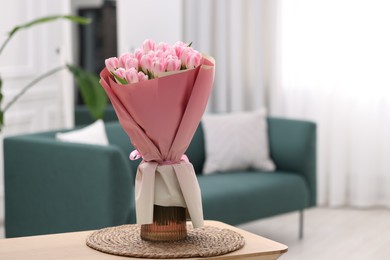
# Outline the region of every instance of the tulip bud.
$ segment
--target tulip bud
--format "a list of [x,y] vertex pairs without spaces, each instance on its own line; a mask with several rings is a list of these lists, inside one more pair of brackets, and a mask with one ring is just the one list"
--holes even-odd
[[156,49],[158,50],[162,50],[160,51],[164,52],[170,49],[171,47],[168,43],[164,42],[159,42],[161,43],[158,43]]
[[177,57],[180,59],[181,55],[182,55],[183,51],[187,46],[185,43],[178,41],[180,42],[176,42],[173,46],[173,48],[175,52]]
[[126,53],[122,54],[119,58],[119,66],[124,68],[125,66],[126,61],[130,58],[132,58],[135,56],[131,53]]
[[181,63],[177,56],[175,56],[169,55],[166,59],[166,71],[175,71],[180,70],[180,67]]
[[133,58],[129,58],[126,60],[124,65],[125,69],[135,68],[135,70],[138,70],[138,59],[134,57]]
[[164,59],[165,58],[164,56],[164,52],[160,50],[156,50],[156,51],[150,53],[153,54],[153,58],[156,57],[160,59]]
[[143,43],[142,47],[143,47],[144,54],[148,54],[147,53],[152,50],[153,52],[155,49],[155,47],[156,45],[154,41],[150,39],[146,39]]
[[143,54],[143,49],[139,48],[138,48],[134,51],[134,55],[136,59],[137,57],[139,64],[140,62],[140,61],[144,53]]
[[109,58],[105,60],[105,64],[108,70],[108,71],[113,72],[118,68],[119,68],[119,62],[118,58],[114,57],[110,57],[112,58]]
[[169,56],[173,56],[177,57],[176,52],[172,47],[171,49],[169,49],[164,52],[164,56],[165,58]]
[[159,77],[161,74],[161,73],[165,72],[166,68],[166,64],[164,60],[157,57],[156,57],[152,59],[152,62],[151,71],[155,77]]
[[125,72],[126,79],[128,83],[135,83],[139,82],[138,73],[136,69],[134,68],[129,68],[131,69],[127,69]]
[[147,71],[151,71],[152,61],[152,57],[149,55],[144,55],[141,57],[140,64],[141,68],[144,73],[147,73]]
[[176,46],[180,46],[187,47],[188,45],[189,44],[179,41],[178,41],[173,45]]
[[185,47],[182,52],[180,57],[179,57],[183,66],[185,66],[187,57],[187,55],[193,51],[195,51],[190,47]]
[[138,73],[138,78],[139,82],[148,80],[148,76],[146,75],[141,71],[139,72]]
[[115,75],[116,76],[115,79],[118,84],[125,84],[127,83],[126,79],[126,75],[125,70],[124,68],[119,68],[113,72]]
[[199,66],[201,61],[201,55],[198,51],[194,50],[191,50],[193,51],[187,53],[185,64],[186,68],[189,69],[195,68]]

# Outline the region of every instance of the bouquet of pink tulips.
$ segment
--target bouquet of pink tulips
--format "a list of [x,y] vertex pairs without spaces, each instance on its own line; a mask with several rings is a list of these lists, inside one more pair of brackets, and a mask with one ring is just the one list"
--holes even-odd
[[106,59],[105,63],[107,68],[112,74],[118,84],[136,83],[160,77],[165,76],[166,72],[170,72],[196,68],[200,65],[202,55],[187,44],[182,42],[178,42],[171,46],[168,43],[162,42],[156,45],[154,41],[150,40],[146,40],[141,48],[136,49],[133,53],[125,53],[118,58],[114,57]]
[[187,208],[194,227],[203,227],[203,215],[200,190],[194,170],[185,153],[197,128],[206,106],[214,80],[215,63],[213,58],[201,54],[186,43],[178,42],[172,45],[165,43],[156,44],[151,40],[146,40],[140,48],[131,53],[125,53],[119,57],[107,58],[106,65],[100,75],[100,81],[112,103],[121,124],[136,149],[130,155],[130,159],[136,159],[142,157],[143,160],[138,167],[135,186],[136,198],[136,212],[138,224],[151,224],[153,220],[153,205],[180,207]]

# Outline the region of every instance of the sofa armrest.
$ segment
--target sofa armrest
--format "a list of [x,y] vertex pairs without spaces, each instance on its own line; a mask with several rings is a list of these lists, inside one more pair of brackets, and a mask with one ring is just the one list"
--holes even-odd
[[134,206],[134,190],[132,181],[134,177],[123,153],[115,146],[102,146],[60,142],[53,139],[30,135],[26,136],[11,137],[4,139],[6,219],[6,237],[12,237],[95,229],[132,222],[136,218],[132,214]]
[[303,176],[307,182],[310,194],[309,206],[316,206],[316,124],[312,122],[297,120],[277,118],[270,117],[268,120],[268,126],[270,146],[270,153],[272,158],[275,163],[278,170],[294,172]]

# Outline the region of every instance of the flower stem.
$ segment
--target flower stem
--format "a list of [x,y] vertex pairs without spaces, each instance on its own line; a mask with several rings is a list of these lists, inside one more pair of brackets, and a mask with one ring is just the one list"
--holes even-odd
[[15,96],[13,98],[10,102],[6,104],[2,112],[4,113],[6,111],[21,97],[24,93],[37,83],[47,77],[61,70],[66,68],[67,67],[63,65],[53,69],[39,76],[33,80],[28,84]]

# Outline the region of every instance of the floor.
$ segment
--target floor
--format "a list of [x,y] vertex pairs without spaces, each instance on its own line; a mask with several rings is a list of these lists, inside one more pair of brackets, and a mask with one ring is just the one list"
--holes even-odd
[[0,194],[0,238],[4,238],[5,237],[4,220],[4,199]]
[[241,228],[279,242],[289,246],[288,252],[281,257],[282,260],[329,260],[342,260],[346,259],[363,260],[384,260],[390,259],[390,210],[382,209],[361,210],[355,209],[341,209],[315,208],[305,211],[304,220],[305,224],[304,237],[301,241],[298,237],[298,213],[293,213],[256,221],[238,226]]

